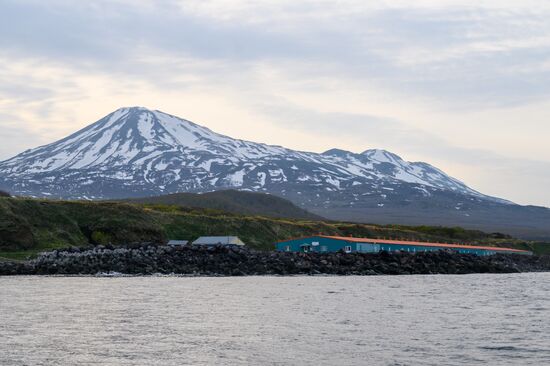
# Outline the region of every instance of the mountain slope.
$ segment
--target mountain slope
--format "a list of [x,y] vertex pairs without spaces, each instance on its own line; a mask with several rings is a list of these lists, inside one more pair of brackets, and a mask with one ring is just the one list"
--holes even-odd
[[359,154],[337,149],[333,149],[321,154],[291,150],[286,148],[230,138],[188,121],[168,114],[139,107],[120,109],[66,138],[48,145],[26,151],[0,164],[0,189],[5,189],[17,195],[78,199],[110,199],[154,196],[182,192],[198,193],[226,189],[235,189],[268,193],[285,198],[312,212],[328,218],[367,222],[418,224],[451,224],[484,229],[500,224],[511,233],[532,234],[536,237],[550,237],[550,210],[542,208],[524,208],[504,200],[484,195],[427,163],[405,161],[395,154],[382,150],[368,150]]
[[323,218],[313,214],[295,205],[291,202],[282,198],[268,194],[233,190],[222,190],[202,194],[188,193],[178,193],[166,195],[131,199],[126,201],[132,203],[163,205],[174,205],[184,207],[203,208],[214,209],[242,215],[256,215],[279,218],[305,219],[312,220],[320,220]]

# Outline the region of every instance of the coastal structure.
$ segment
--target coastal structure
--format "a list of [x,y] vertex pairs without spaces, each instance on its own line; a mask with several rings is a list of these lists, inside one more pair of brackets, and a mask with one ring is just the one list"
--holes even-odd
[[474,254],[481,256],[493,255],[498,253],[509,254],[523,254],[528,255],[533,254],[528,251],[506,248],[482,246],[475,246],[456,244],[435,243],[397,240],[376,239],[319,235],[292,239],[276,243],[276,250],[283,252],[333,252],[342,251],[348,253],[356,252],[367,253],[374,253],[382,251],[394,252],[399,251],[411,253],[444,250],[451,250],[459,253]]
[[223,246],[244,246],[245,244],[239,237],[235,236],[201,236],[191,244],[195,245],[214,246],[220,245]]

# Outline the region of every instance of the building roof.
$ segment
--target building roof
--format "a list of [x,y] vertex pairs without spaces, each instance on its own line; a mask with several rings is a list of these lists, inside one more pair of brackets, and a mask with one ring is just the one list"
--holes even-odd
[[235,236],[202,236],[193,242],[193,244],[202,245],[245,245],[245,243],[241,241],[239,237]]
[[168,245],[184,245],[188,244],[188,241],[186,240],[169,240],[167,244]]
[[483,246],[479,246],[459,244],[436,243],[430,242],[409,241],[401,240],[374,239],[372,238],[361,238],[337,236],[319,235],[312,236],[292,239],[280,242],[283,243],[292,240],[296,240],[317,237],[356,243],[370,243],[396,245],[410,245],[445,248],[462,249],[476,249],[489,250],[499,252],[506,252],[529,253],[529,251],[507,248]]

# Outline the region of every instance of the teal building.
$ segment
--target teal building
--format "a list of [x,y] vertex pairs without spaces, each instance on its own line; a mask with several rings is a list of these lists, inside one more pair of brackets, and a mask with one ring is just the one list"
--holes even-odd
[[276,250],[282,252],[313,252],[322,253],[342,251],[348,253],[360,252],[361,253],[376,253],[382,251],[393,252],[397,251],[413,253],[430,251],[447,250],[455,251],[459,253],[474,254],[481,256],[493,255],[498,253],[511,254],[524,254],[529,255],[533,253],[527,251],[514,249],[482,246],[475,246],[456,244],[434,243],[409,241],[363,238],[345,237],[319,235],[310,237],[296,238],[276,243]]

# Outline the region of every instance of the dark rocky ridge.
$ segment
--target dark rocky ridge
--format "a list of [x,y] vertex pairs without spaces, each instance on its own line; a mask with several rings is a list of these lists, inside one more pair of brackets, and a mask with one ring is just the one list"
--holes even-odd
[[297,206],[290,201],[274,195],[263,193],[233,190],[220,190],[201,194],[193,193],[180,193],[124,200],[130,203],[148,204],[157,205],[173,205],[184,207],[201,208],[219,210],[240,215],[257,215],[269,217],[315,220],[323,220],[323,218]]
[[94,275],[100,273],[115,272],[134,275],[171,274],[213,276],[274,275],[313,275],[320,274],[343,275],[456,274],[481,273],[507,273],[541,271],[550,271],[550,256],[497,255],[486,257],[442,251],[421,253],[391,253],[383,252],[374,254],[314,253],[287,253],[254,251],[246,248],[233,248],[219,247],[209,248],[192,246],[179,248],[142,244],[121,247],[101,246],[90,249],[82,249],[74,248],[44,253],[34,260],[23,262],[0,262],[0,275]]

